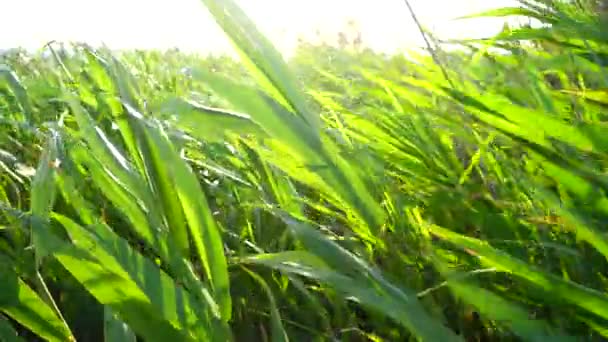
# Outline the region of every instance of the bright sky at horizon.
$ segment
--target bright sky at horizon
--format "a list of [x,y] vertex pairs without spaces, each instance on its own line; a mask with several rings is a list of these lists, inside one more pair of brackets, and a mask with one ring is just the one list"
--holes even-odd
[[[0,23],[0,32],[12,32],[0,36],[0,49],[20,46],[31,49],[41,48],[47,41],[85,41],[94,45],[104,43],[115,49],[139,48],[144,49],[156,48],[161,49],[177,47],[183,50],[203,52],[217,51],[224,52],[230,51],[230,44],[199,0],[3,0],[3,19]],[[310,0],[306,1],[284,0],[237,0],[258,26],[282,51],[289,53],[300,37],[313,41],[321,39],[333,41],[349,20],[356,22],[364,43],[374,49],[389,52],[422,44],[421,38],[403,0]],[[503,21],[498,19],[452,20],[457,17],[493,8],[516,5],[516,0],[409,0],[422,23],[444,38],[486,37],[495,33],[502,27]]]

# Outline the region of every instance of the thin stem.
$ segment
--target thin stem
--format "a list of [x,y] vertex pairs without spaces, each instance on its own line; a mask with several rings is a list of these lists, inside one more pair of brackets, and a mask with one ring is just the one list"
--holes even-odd
[[403,0],[407,6],[411,16],[418,28],[433,59],[437,65],[438,65],[442,72],[444,77],[453,89],[455,87],[448,74],[447,71],[439,59],[428,38],[409,1],[410,0]]

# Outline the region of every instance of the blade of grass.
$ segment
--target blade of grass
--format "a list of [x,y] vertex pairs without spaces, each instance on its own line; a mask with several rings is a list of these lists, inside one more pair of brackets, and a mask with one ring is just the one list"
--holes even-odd
[[[169,254],[173,245],[172,236],[168,235],[164,237],[158,236],[156,247],[159,248],[160,258],[157,262],[168,265],[173,272],[174,280],[177,286],[183,285],[191,294],[195,303],[189,305],[197,311],[199,317],[204,318],[208,316],[213,317],[219,317],[219,310],[205,284],[199,280],[191,265],[177,253]],[[130,247],[123,241],[109,231],[101,219],[95,217],[91,210],[92,205],[82,198],[74,186],[75,180],[66,171],[57,177],[63,195],[67,202],[71,204],[85,222],[93,227],[97,226],[102,229],[95,229],[96,237],[101,237],[110,254],[116,257],[125,255],[124,251],[130,252]],[[149,268],[148,274],[153,276],[159,271],[149,262],[135,253],[135,257],[127,257],[123,265],[135,280],[140,280],[138,270],[142,269],[141,264]],[[220,336],[224,328],[219,326],[211,330],[221,339],[227,338]],[[203,308],[208,308],[213,314],[209,315]],[[141,283],[145,285],[147,280]],[[163,306],[161,301],[158,305]],[[153,285],[151,290],[155,291]]]
[[23,85],[16,74],[5,65],[0,65],[0,79],[4,82],[2,83],[7,83],[8,88],[9,88],[16,98],[23,113],[23,117],[25,122],[32,123],[34,122],[34,114],[33,107],[30,101],[27,90]]
[[144,258],[130,247],[127,242],[114,235],[109,228],[96,224],[90,232],[64,216],[54,213],[52,217],[68,231],[73,244],[64,243],[48,233],[47,238],[55,244],[54,257],[101,303],[109,306],[138,334],[147,339],[161,341],[171,337],[189,341],[205,337],[210,333],[209,318],[203,309],[196,310],[191,298],[183,289],[179,289],[172,279],[152,262]]
[[8,316],[39,336],[49,341],[76,341],[65,323],[45,301],[21,279],[13,269],[10,261],[0,254],[0,310]]
[[20,337],[19,337],[17,332],[13,327],[7,320],[3,315],[0,315],[0,339],[1,341],[10,342],[25,342],[25,340]]
[[[356,233],[368,241],[381,245],[381,241],[374,238],[372,232],[382,225],[384,215],[382,211],[350,164],[340,156],[339,149],[328,140],[323,140],[314,133],[302,126],[301,119],[283,113],[283,109],[251,88],[230,82],[226,79],[201,71],[197,75],[202,78],[214,89],[240,110],[249,114],[254,122],[258,123],[270,136],[277,140],[267,141],[273,148],[283,148],[302,165],[295,165],[292,159],[287,166],[281,164],[279,159],[277,166],[288,170],[294,168],[307,168],[318,175],[318,179],[327,185],[327,195],[337,198],[342,204],[348,206],[365,224],[355,225]],[[297,177],[296,171],[293,176]]]
[[454,276],[445,263],[436,257],[434,263],[440,272],[447,278],[447,285],[454,294],[471,305],[473,305],[480,314],[492,320],[504,325],[509,326],[512,331],[527,341],[534,341],[538,342],[547,341],[573,341],[578,340],[563,334],[557,334],[553,333],[552,328],[545,320],[534,319],[530,317],[530,312],[519,306],[505,299],[493,292],[476,285],[472,281],[468,281]]
[[507,254],[493,248],[486,242],[458,234],[436,225],[426,224],[426,228],[432,234],[474,254],[484,263],[495,268],[500,271],[509,273],[526,280],[531,283],[536,285],[545,291],[563,300],[604,318],[608,318],[608,296],[600,292],[569,281],[564,280],[554,275],[549,274]]
[[320,125],[319,117],[307,109],[303,98],[299,91],[296,83],[289,73],[288,68],[280,54],[266,37],[259,32],[255,25],[235,2],[231,0],[202,0],[205,5],[217,23],[228,36],[239,53],[244,63],[253,74],[256,79],[274,100],[303,119],[309,128],[318,133]]
[[230,320],[231,312],[231,302],[229,290],[229,280],[226,259],[224,253],[224,248],[221,235],[209,208],[206,197],[196,177],[190,168],[175,150],[167,136],[159,129],[148,129],[147,132],[150,136],[150,142],[156,145],[160,160],[165,161],[172,178],[172,182],[182,207],[189,228],[190,236],[194,244],[194,250],[211,283],[214,296],[220,306],[222,317],[226,322]]
[[378,288],[342,274],[332,269],[320,258],[310,253],[303,251],[294,251],[271,254],[262,254],[245,258],[244,262],[264,265],[283,272],[296,274],[319,281],[333,288],[344,296],[391,318],[406,328],[423,341],[462,341],[454,333],[428,315],[415,297],[409,298],[399,298],[382,287]]
[[227,132],[233,132],[239,134],[251,134],[258,137],[268,136],[258,125],[251,121],[249,115],[224,110],[210,107],[200,104],[190,100],[184,100],[177,98],[173,98],[164,103],[161,113],[170,114],[174,115],[178,126],[201,140],[220,141],[224,139]]
[[[47,137],[45,147],[37,167],[36,173],[32,182],[31,191],[30,212],[34,215],[47,220],[48,216],[51,211],[55,201],[56,191],[54,184],[54,177],[55,169],[60,163],[58,146],[59,142],[59,137],[56,132],[52,132]],[[32,243],[36,252],[36,268],[40,265],[41,259],[47,254],[44,240],[39,237],[33,229],[32,231]]]
[[[257,30],[254,24],[233,0],[202,0],[220,26],[233,42],[245,63],[258,81],[276,103],[272,111],[266,115],[267,120],[272,118],[274,122],[283,121],[282,125],[260,123],[266,131],[293,135],[297,134],[304,135],[305,143],[311,144],[309,150],[301,150],[307,162],[318,160],[317,156],[321,156],[321,163],[312,163],[328,171],[321,176],[339,190],[337,192],[368,225],[367,231],[360,227],[358,233],[368,240],[380,244],[380,240],[374,240],[372,232],[381,228],[384,219],[382,211],[375,203],[361,181],[352,170],[352,167],[339,157],[338,150],[327,141],[321,142],[319,129],[320,125],[319,116],[307,110],[304,101],[279,54],[269,41]],[[298,140],[282,140],[288,146],[296,144]],[[230,93],[224,91],[219,93],[225,96]],[[246,111],[244,111],[253,116],[255,111]],[[210,82],[210,86],[215,86],[216,82]],[[236,105],[239,101],[230,101]],[[284,109],[278,113],[279,108]],[[242,97],[240,101],[246,101]]]
[[259,283],[268,297],[269,301],[272,332],[272,342],[288,342],[289,340],[282,323],[281,317],[277,307],[275,299],[270,288],[264,279],[260,276],[244,267],[242,267],[244,271],[248,274]]
[[136,337],[133,331],[129,328],[127,324],[123,322],[114,315],[111,310],[107,305],[104,309],[104,342],[136,342]]

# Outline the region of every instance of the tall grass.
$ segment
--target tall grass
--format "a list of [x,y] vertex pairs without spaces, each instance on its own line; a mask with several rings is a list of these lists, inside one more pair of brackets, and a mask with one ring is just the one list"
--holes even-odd
[[608,139],[606,122],[608,37],[603,16],[596,2],[520,1],[520,6],[479,14],[489,16],[517,15],[535,19],[540,25],[508,28],[492,39],[460,41],[458,51],[388,57],[365,50],[343,50],[303,45],[289,65],[231,0],[203,2],[239,51],[241,64],[224,58],[202,59],[173,52],[132,52],[119,55],[78,44],[70,51],[52,44],[44,57],[13,53],[2,57],[0,92],[0,340],[99,341],[226,341],[230,340],[459,341],[599,341],[608,337],[607,255],[608,180],[606,174]]

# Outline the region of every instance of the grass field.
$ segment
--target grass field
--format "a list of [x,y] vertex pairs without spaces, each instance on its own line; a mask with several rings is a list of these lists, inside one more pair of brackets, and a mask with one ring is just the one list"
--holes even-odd
[[485,16],[528,16],[543,25],[509,28],[490,40],[451,42],[462,48],[445,51],[430,35],[431,52],[388,57],[357,46],[338,48],[303,44],[288,64],[232,1],[202,0],[240,52],[241,61],[218,57],[201,58],[176,52],[112,52],[80,45],[68,50],[51,43],[42,56],[10,51],[0,59],[0,341],[584,341],[608,340],[608,173],[608,19],[599,1],[520,0],[521,7],[491,11]]

